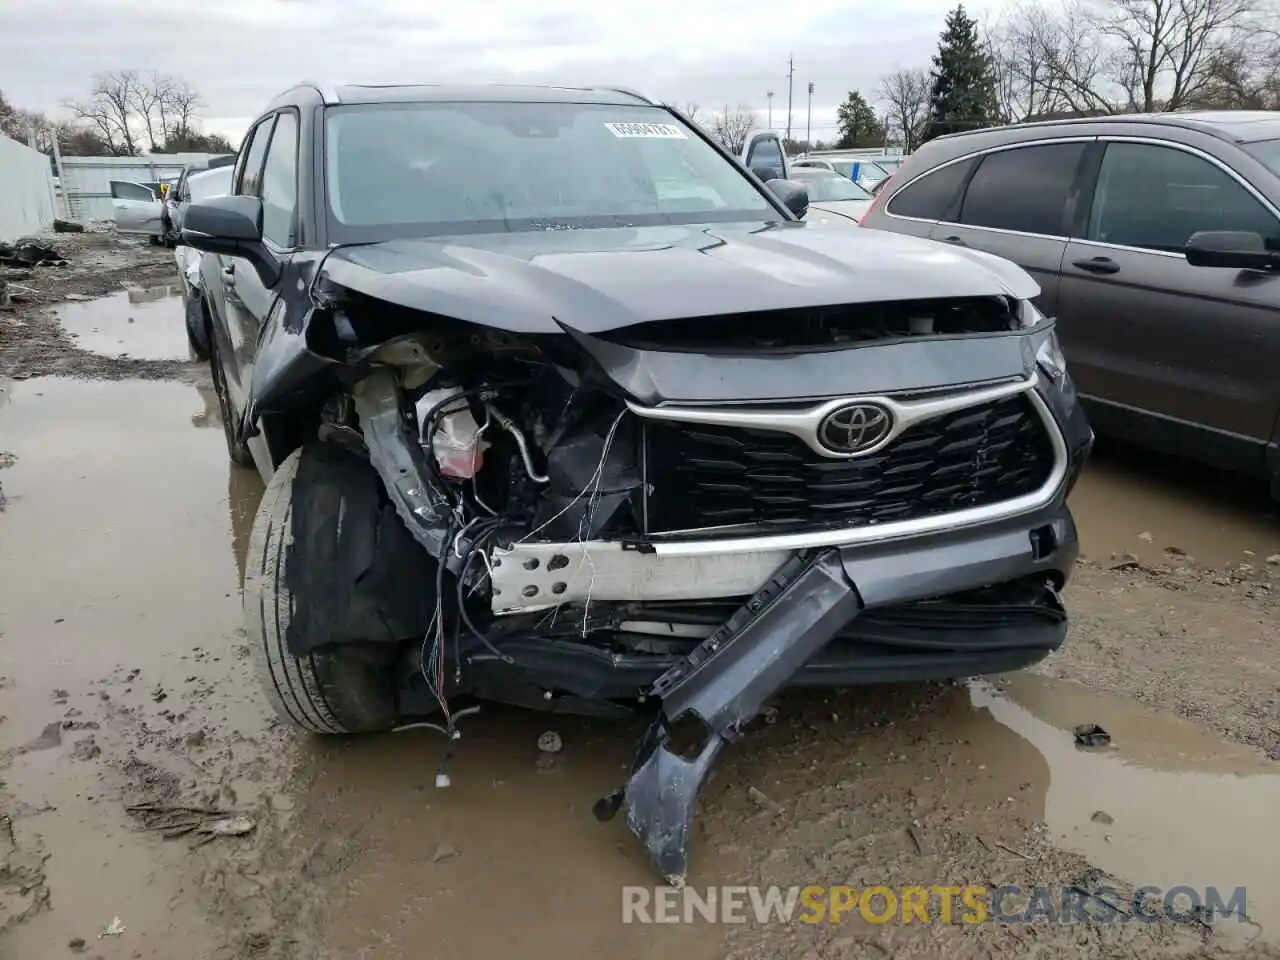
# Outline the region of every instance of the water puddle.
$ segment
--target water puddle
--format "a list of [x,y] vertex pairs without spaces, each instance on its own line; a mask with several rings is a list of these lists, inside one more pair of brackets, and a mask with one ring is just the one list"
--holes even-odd
[[62,305],[56,311],[59,322],[80,348],[102,356],[143,360],[185,360],[189,355],[181,287],[176,284],[151,288],[124,290],[99,299]]
[[1198,465],[1112,444],[1098,450],[1070,498],[1085,554],[1104,563],[1116,553],[1129,553],[1148,563],[1177,562],[1183,553],[1201,564],[1230,568],[1244,562],[1259,567],[1268,556],[1280,554],[1280,512],[1259,482],[1222,474]]
[[[1148,884],[1167,889],[1183,884],[1199,889],[1216,885],[1225,900],[1236,887],[1247,887],[1250,918],[1265,929],[1267,937],[1280,939],[1280,860],[1273,855],[1275,830],[1280,820],[1280,770],[1257,750],[1221,740],[1197,724],[1147,709],[1128,699],[1109,696],[1078,685],[1018,673],[1002,679],[998,688],[977,682],[971,689],[972,706],[1031,743],[1050,769],[1042,816],[1057,844],[1086,856],[1096,866],[1137,886]],[[1087,723],[1097,723],[1113,737],[1110,749],[1081,749],[1074,743],[1073,727]],[[1011,782],[1022,778],[1024,770],[1002,768],[1002,755],[993,750],[988,765],[995,776],[1006,774]],[[1247,940],[1257,934],[1257,929],[1227,921],[1223,928]]]
[[[9,506],[0,516],[0,714],[0,750],[13,752],[3,776],[18,845],[49,854],[43,868],[53,907],[7,933],[0,955],[53,957],[77,936],[105,955],[169,958],[177,941],[193,956],[220,941],[192,896],[174,898],[174,889],[194,861],[186,846],[141,833],[124,812],[121,776],[129,791],[164,790],[166,765],[194,783],[227,768],[223,755],[266,733],[268,712],[234,648],[241,617],[236,551],[248,530],[240,519],[262,491],[253,473],[229,466],[220,431],[201,429],[209,408],[208,392],[190,384],[158,381],[79,381],[42,377],[15,383],[0,417],[0,437],[17,458],[3,476]],[[252,806],[257,788],[232,769],[228,781],[240,802]],[[98,933],[118,915],[128,931],[118,944],[110,938],[94,946]],[[50,726],[62,724],[50,747],[32,750]]]

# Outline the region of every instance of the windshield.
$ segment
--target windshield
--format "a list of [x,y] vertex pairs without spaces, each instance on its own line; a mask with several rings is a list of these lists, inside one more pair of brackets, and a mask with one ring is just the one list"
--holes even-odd
[[188,176],[187,189],[192,200],[201,200],[230,193],[232,175],[234,167],[228,166]]
[[1251,154],[1274,172],[1280,176],[1280,139],[1268,140],[1242,144],[1245,150]]
[[859,180],[865,185],[874,185],[889,175],[886,170],[873,161],[865,161],[861,164],[858,176]]
[[747,177],[689,128],[661,108],[569,103],[431,103],[352,104],[327,109],[325,121],[325,175],[330,231],[336,243],[445,234],[782,219],[782,215]]
[[810,201],[814,202],[855,200],[868,201],[872,199],[871,195],[855,182],[844,177],[824,171],[820,174],[812,173],[806,170],[793,171],[794,179],[806,186]]
[[840,160],[829,161],[833,170],[841,176],[852,180],[856,164],[854,161]]

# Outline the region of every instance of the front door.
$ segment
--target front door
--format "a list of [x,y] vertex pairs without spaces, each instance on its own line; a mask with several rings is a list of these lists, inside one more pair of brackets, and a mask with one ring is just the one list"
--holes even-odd
[[[1144,442],[1178,449],[1194,443],[1202,449],[1186,453],[1238,469],[1249,469],[1272,431],[1280,394],[1280,274],[1192,266],[1182,252],[1191,234],[1203,230],[1250,231],[1280,243],[1280,220],[1243,182],[1218,163],[1173,144],[1115,141],[1106,144],[1083,238],[1070,241],[1063,264],[1059,333],[1078,388],[1087,398],[1102,402],[1101,418],[1120,417],[1118,432],[1139,431]],[[1137,411],[1157,416],[1134,418]]]
[[109,184],[113,210],[113,217],[118,233],[127,234],[149,234],[159,236],[162,230],[161,223],[162,203],[148,186],[138,182],[113,180]]
[[[218,338],[218,349],[228,390],[234,407],[241,414],[246,408],[253,347],[256,342],[259,317],[265,316],[264,289],[251,264],[244,258],[218,254],[217,259],[219,283],[224,314],[224,323],[214,325],[214,336]],[[243,160],[236,170],[231,191],[233,195],[260,196],[263,165],[276,117],[272,115],[260,121],[250,132]]]

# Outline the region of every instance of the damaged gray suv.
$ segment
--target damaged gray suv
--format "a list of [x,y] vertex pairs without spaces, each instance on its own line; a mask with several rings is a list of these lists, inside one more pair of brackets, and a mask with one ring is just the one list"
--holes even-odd
[[470,701],[487,699],[552,711],[650,718],[628,781],[595,807],[602,820],[621,810],[665,878],[683,878],[696,793],[716,756],[780,689],[958,677],[1023,668],[1061,645],[1067,626],[1060,595],[1078,551],[1066,500],[1093,443],[1048,320],[1031,305],[1038,287],[1019,267],[989,255],[881,232],[806,225],[804,186],[760,179],[678,113],[630,91],[571,87],[299,86],[280,96],[250,129],[235,166],[232,195],[193,203],[184,217],[183,241],[202,252],[203,316],[230,455],[269,481],[252,533],[244,590],[247,630],[267,693],[282,717],[319,734],[389,730],[412,721],[433,723],[453,740]]

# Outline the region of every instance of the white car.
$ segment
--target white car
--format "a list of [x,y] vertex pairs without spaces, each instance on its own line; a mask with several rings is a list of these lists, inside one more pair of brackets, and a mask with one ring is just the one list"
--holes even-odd
[[159,243],[163,233],[163,202],[161,198],[160,182],[142,182],[114,180],[109,183],[115,224],[118,234],[147,235],[153,243]]
[[824,169],[838,174],[857,183],[865,189],[869,190],[889,175],[888,171],[880,165],[880,158],[844,156],[807,157],[792,162],[793,168],[809,168]]
[[797,166],[792,168],[790,179],[805,186],[808,190],[809,206],[805,219],[808,222],[832,223],[840,225],[856,225],[869,208],[873,200],[871,193],[855,182],[831,170]]

